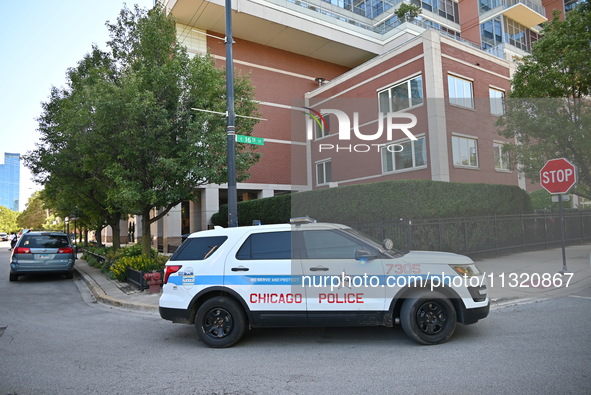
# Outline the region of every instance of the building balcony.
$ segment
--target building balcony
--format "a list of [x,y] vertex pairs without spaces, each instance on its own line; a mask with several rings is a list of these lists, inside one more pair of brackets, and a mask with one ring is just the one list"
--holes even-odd
[[532,0],[493,0],[484,5],[481,6],[480,11],[481,20],[485,19],[489,19],[501,14],[521,24],[528,28],[531,28],[544,22],[547,21],[545,9],[540,3]]
[[508,43],[502,43],[493,47],[489,47],[483,50],[486,52],[501,59],[509,61],[513,61],[517,59],[520,59],[530,54],[530,52],[524,49],[520,46],[516,46]]

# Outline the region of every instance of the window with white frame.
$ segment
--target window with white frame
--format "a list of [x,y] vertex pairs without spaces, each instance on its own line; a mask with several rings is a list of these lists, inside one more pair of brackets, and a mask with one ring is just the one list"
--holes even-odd
[[469,108],[474,108],[473,83],[472,81],[452,75],[448,75],[448,81],[449,99],[450,103],[459,106]]
[[382,162],[382,170],[384,173],[408,169],[423,167],[427,165],[427,159],[425,137],[418,137],[417,140],[408,140],[384,146],[381,150]]
[[312,118],[313,122],[314,132],[315,139],[317,139],[328,136],[330,133],[330,121],[329,114],[321,114],[324,119],[326,123],[326,126],[325,124],[321,119],[317,118]]
[[330,160],[326,160],[324,161],[316,163],[316,177],[317,185],[327,184],[332,182],[332,169]]
[[176,23],[177,39],[187,48],[187,52],[190,57],[206,55],[208,53],[207,42],[207,31],[190,26]]
[[504,143],[493,143],[493,148],[495,163],[495,169],[498,170],[509,171],[509,156],[507,151],[504,147]]
[[490,108],[491,114],[496,115],[504,115],[504,97],[505,93],[498,89],[493,88],[489,88]]
[[419,75],[381,91],[378,93],[379,101],[379,111],[382,113],[395,112],[419,105],[423,103],[423,91],[422,76]]
[[470,167],[478,167],[478,160],[477,139],[465,137],[457,136],[452,136],[452,144],[453,162],[455,166]]

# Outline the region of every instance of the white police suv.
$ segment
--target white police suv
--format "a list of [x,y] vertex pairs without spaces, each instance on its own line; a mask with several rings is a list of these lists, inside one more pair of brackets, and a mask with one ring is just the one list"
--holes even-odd
[[421,251],[402,252],[393,250],[391,239],[380,244],[348,226],[299,219],[288,224],[222,228],[193,233],[178,249],[165,266],[163,292],[159,304],[160,317],[174,322],[194,324],[202,341],[212,347],[228,347],[237,342],[248,328],[307,326],[391,326],[400,323],[405,333],[419,344],[435,344],[444,342],[452,336],[457,323],[472,324],[488,315],[490,302],[487,296],[486,279],[469,257],[450,253]]

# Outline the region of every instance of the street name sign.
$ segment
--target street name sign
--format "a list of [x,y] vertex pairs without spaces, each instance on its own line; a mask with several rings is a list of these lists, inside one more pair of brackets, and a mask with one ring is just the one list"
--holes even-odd
[[264,145],[264,138],[249,136],[242,135],[236,134],[236,142],[257,145]]

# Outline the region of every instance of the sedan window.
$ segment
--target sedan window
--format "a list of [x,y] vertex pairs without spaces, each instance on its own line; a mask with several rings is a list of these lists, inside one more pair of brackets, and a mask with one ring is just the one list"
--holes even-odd
[[237,260],[260,260],[283,259],[292,259],[292,245],[291,232],[287,231],[284,232],[255,233],[249,236],[236,255]]
[[355,250],[362,248],[367,248],[363,245],[340,233],[330,230],[316,230],[314,231],[303,231],[303,238],[305,246],[305,250],[308,259],[355,259]]
[[212,237],[200,237],[187,239],[177,250],[170,259],[172,261],[203,260],[207,259],[210,256],[227,240],[227,236],[214,236]]

